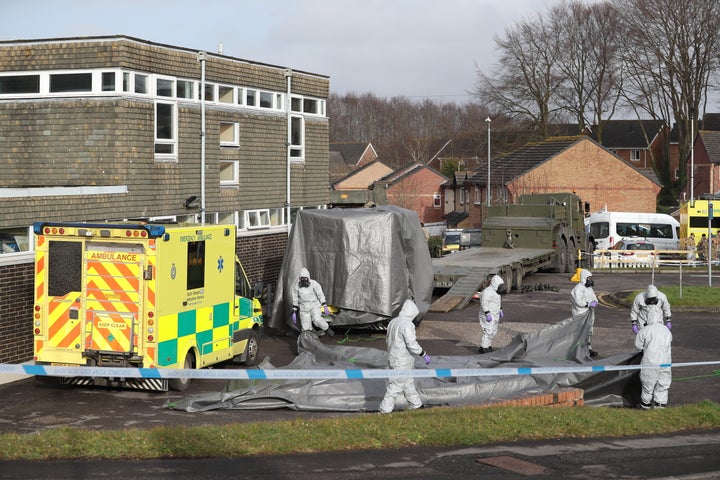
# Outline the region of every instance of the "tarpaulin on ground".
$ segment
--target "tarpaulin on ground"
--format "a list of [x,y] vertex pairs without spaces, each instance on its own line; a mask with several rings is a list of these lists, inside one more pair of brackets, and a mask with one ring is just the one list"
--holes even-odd
[[[165,407],[193,412],[221,409],[269,409],[286,408],[301,411],[343,411],[348,412],[377,411],[386,389],[386,379],[330,380],[307,379],[303,380],[231,380],[223,391],[200,394],[166,403]],[[521,395],[548,392],[560,387],[577,387],[585,389],[585,403],[621,406],[634,404],[639,387],[637,381],[637,371],[583,372],[480,377],[416,378],[415,381],[424,405],[455,405],[484,404],[517,397]],[[585,318],[569,318],[535,332],[518,334],[507,346],[489,354],[458,356],[433,356],[431,365],[427,366],[419,357],[414,369],[430,368],[439,369],[470,368],[549,367],[638,364],[640,356],[635,352],[592,361],[586,343],[589,325]],[[315,333],[305,332],[298,337],[298,355],[290,364],[279,368],[308,370],[319,369],[387,369],[387,356],[385,350],[321,343]],[[401,394],[396,405],[397,410],[405,409],[407,405]],[[258,368],[269,369],[276,368],[265,360]]]
[[333,319],[333,326],[352,325],[361,326],[389,320],[398,313],[405,299],[413,298],[420,311],[419,320],[426,314],[432,299],[433,281],[433,269],[428,247],[416,212],[392,206],[356,209],[306,210],[299,211],[292,228],[278,281],[268,326],[281,331],[291,328],[292,287],[298,280],[300,269],[306,266],[311,277],[320,283],[326,296],[327,303],[340,309]]

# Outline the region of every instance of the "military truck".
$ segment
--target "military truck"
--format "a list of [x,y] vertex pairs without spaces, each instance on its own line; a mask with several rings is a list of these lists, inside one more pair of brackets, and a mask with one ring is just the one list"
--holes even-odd
[[589,209],[578,196],[571,193],[522,194],[517,204],[491,206],[488,210],[488,216],[482,224],[482,246],[457,252],[442,258],[433,259],[435,289],[450,289],[430,307],[430,311],[447,311],[464,307],[476,292],[482,288],[493,275],[497,274],[503,277],[506,290],[514,289],[521,290],[524,276],[542,270],[564,273],[575,272],[580,252],[590,252],[592,248],[584,229],[584,215]]
[[585,209],[582,201],[578,196],[571,193],[550,193],[548,194],[529,194],[521,195],[517,204],[491,206],[488,210],[488,216],[482,227],[483,245],[490,247],[551,249],[555,252],[549,265],[543,267],[558,273],[566,273],[575,272],[578,250],[587,251],[589,245],[584,226]]

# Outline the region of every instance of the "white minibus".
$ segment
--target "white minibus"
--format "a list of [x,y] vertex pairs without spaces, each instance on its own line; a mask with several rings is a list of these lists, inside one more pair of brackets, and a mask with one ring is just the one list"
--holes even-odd
[[619,212],[601,211],[590,215],[585,220],[586,231],[596,243],[596,249],[606,250],[611,248],[621,240],[642,240],[654,244],[656,250],[679,250],[679,222],[669,215],[665,214],[633,212]]

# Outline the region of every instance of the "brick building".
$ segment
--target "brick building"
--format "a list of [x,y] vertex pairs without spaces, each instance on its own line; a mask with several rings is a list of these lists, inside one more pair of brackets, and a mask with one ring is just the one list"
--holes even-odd
[[163,220],[197,223],[234,223],[238,228],[238,252],[252,281],[276,283],[292,218],[299,208],[324,208],[328,201],[329,127],[325,109],[330,85],[327,76],[123,36],[0,41],[0,195],[4,209],[0,221],[0,337],[0,362],[29,360],[32,356],[31,320],[33,280],[32,223],[36,221],[92,221],[132,219]]
[[[612,211],[656,212],[657,196],[662,186],[653,174],[633,167],[586,136],[553,137],[541,142],[533,142],[511,153],[492,160],[490,174],[491,204],[515,203],[520,195],[529,193],[574,192],[588,204],[592,212],[605,208]],[[485,169],[472,172],[459,172],[454,181],[445,183],[446,217],[460,219],[453,225],[461,228],[480,226],[486,212],[488,176]]]

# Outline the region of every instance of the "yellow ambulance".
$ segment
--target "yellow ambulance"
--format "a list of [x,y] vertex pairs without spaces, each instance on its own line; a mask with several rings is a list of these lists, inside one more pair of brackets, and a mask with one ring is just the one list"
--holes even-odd
[[[35,363],[40,365],[195,369],[230,361],[253,365],[258,360],[260,335],[263,319],[260,301],[253,293],[244,271],[236,255],[236,226],[135,222],[103,223],[54,223],[36,222],[34,226],[36,255],[33,323]],[[131,388],[162,391],[187,389],[190,379],[73,377],[62,379],[66,383],[88,385],[116,384]]]

